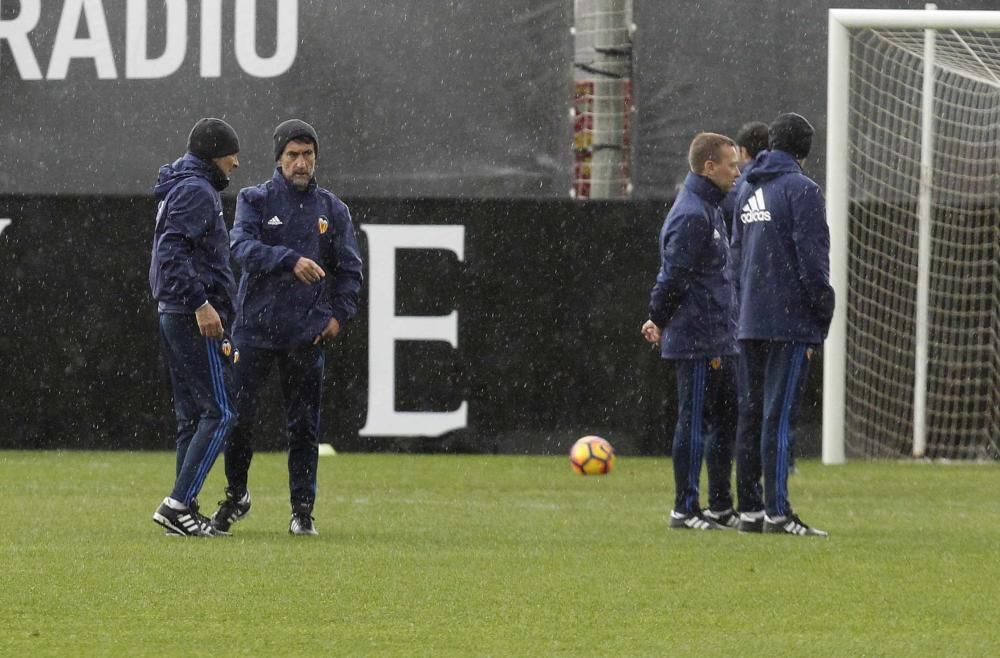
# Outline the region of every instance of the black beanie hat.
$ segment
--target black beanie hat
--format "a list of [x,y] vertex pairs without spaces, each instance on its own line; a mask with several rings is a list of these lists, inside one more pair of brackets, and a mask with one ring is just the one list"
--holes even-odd
[[207,160],[238,153],[240,149],[238,137],[234,129],[223,120],[215,118],[202,118],[194,126],[189,135],[187,150],[200,158]]
[[785,151],[789,153],[799,160],[806,158],[810,151],[814,130],[810,123],[801,115],[794,113],[786,113],[777,117],[770,125],[768,130],[769,142],[769,149]]
[[317,155],[318,155],[318,137],[316,132],[311,125],[303,121],[296,119],[290,119],[279,124],[275,129],[273,134],[275,154],[275,161],[279,160],[288,142],[296,139],[306,141],[312,142]]

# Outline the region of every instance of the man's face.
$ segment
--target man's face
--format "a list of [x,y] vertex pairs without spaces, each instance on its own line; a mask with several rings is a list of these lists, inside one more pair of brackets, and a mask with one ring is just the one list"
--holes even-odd
[[738,155],[735,147],[726,146],[721,149],[718,161],[709,161],[705,164],[704,171],[704,175],[712,181],[721,191],[726,192],[731,190],[739,173],[739,164]]
[[287,143],[279,159],[279,163],[283,176],[299,190],[305,190],[314,176],[316,160],[316,153],[314,145],[309,141],[292,140]]
[[226,178],[229,178],[233,170],[239,167],[238,154],[230,154],[232,155],[223,156],[218,158],[214,158],[213,161],[222,172]]

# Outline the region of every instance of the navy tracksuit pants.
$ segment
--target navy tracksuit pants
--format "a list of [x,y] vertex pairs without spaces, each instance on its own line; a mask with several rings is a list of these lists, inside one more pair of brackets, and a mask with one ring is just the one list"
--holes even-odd
[[675,483],[675,495],[674,512],[688,514],[700,511],[699,500],[699,481],[703,458],[707,465],[709,492],[709,508],[716,512],[733,508],[731,485],[732,462],[737,420],[736,366],[733,356],[711,359],[706,358],[674,360],[677,384],[678,417],[673,440],[672,454]]
[[201,336],[194,314],[172,314],[164,313],[159,316],[161,339],[171,378],[177,427],[176,448],[176,478],[171,497],[187,506],[198,495],[236,420],[232,391],[232,355],[223,353],[223,341]]
[[[793,429],[798,403],[807,378],[809,361],[815,346],[804,343],[750,340],[741,340],[738,372],[740,396],[737,441],[737,485],[739,512],[757,512],[763,510],[772,518],[793,513],[788,497],[787,483],[794,448]],[[760,484],[762,475],[764,480],[763,491]]]
[[231,436],[225,452],[225,468],[230,492],[238,497],[247,489],[248,473],[253,454],[253,432],[256,419],[256,408],[259,393],[273,367],[277,366],[284,403],[288,437],[288,461],[290,500],[292,505],[313,505],[316,495],[318,452],[325,356],[322,346],[309,346],[293,350],[279,350],[251,347],[240,347],[240,360],[236,364],[237,405],[240,421]]

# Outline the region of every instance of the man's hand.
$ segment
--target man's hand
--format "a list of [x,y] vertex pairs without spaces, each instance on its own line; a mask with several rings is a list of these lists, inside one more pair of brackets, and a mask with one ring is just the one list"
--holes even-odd
[[339,322],[336,318],[331,318],[323,332],[316,337],[313,342],[314,345],[318,344],[328,338],[336,337],[341,332],[341,326]]
[[325,275],[325,271],[314,261],[305,257],[300,257],[296,263],[293,270],[294,275],[302,282],[308,284],[312,284],[320,281]]
[[646,341],[654,345],[658,344],[661,339],[661,330],[652,320],[648,320],[641,326],[641,333]]
[[201,335],[212,338],[221,339],[225,336],[221,319],[217,312],[211,304],[206,301],[203,305],[196,310],[196,318]]

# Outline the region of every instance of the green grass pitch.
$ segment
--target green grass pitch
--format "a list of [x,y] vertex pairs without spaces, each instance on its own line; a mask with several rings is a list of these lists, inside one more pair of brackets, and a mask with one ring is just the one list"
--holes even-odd
[[[791,497],[805,520],[831,532],[829,539],[668,530],[665,521],[673,495],[669,459],[623,457],[609,477],[578,477],[563,457],[346,455],[321,458],[316,521],[320,537],[289,537],[285,455],[258,454],[251,471],[252,513],[227,539],[167,538],[149,517],[172,483],[172,453],[64,452],[0,452],[0,656],[364,656],[1000,656],[1000,466],[852,462],[835,468],[804,460],[790,484]],[[220,461],[200,498],[210,513],[224,486]]]

